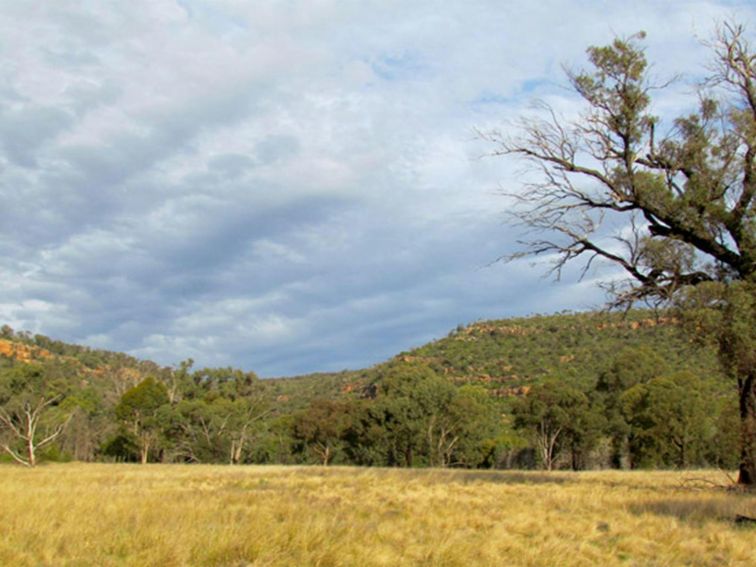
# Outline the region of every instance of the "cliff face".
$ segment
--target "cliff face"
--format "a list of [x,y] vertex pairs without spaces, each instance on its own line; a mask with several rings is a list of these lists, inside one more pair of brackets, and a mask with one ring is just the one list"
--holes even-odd
[[53,354],[46,350],[41,348],[5,339],[0,339],[0,356],[6,358],[25,363],[30,363],[36,360],[43,360],[52,358]]
[[[0,338],[0,363],[27,364],[35,363],[44,365],[47,371],[65,377],[78,387],[93,387],[101,394],[106,392],[109,398],[115,399],[129,388],[136,385],[149,375],[158,376],[163,369],[148,361],[140,361],[123,354],[99,351],[48,339],[40,336],[40,340],[46,340],[53,345],[50,350],[32,342],[20,333],[21,337]],[[68,350],[60,353],[62,347]]]

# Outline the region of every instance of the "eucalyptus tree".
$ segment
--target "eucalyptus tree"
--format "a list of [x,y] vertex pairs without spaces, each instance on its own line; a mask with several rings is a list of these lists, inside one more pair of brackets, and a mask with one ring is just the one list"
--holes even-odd
[[741,432],[740,484],[752,485],[756,480],[756,218],[753,201],[756,193],[756,61],[745,27],[726,22],[709,45],[712,57],[708,78],[701,83],[696,110],[676,119],[669,127],[652,110],[652,97],[667,85],[653,84],[641,43],[644,33],[587,50],[591,69],[567,72],[570,84],[583,101],[583,112],[576,120],[567,120],[546,105],[543,119],[523,119],[518,135],[490,132],[484,136],[496,145],[495,154],[520,156],[536,168],[536,180],[517,196],[516,218],[532,230],[515,258],[546,255],[556,260],[551,269],[558,278],[566,264],[576,261],[585,273],[595,264],[603,262],[620,267],[625,279],[606,278],[612,306],[626,306],[638,301],[683,305],[696,333],[702,331],[718,343],[723,366],[738,387]]
[[63,432],[70,419],[71,413],[62,408],[61,404],[67,393],[65,381],[52,381],[42,365],[36,364],[19,364],[10,368],[0,371],[0,448],[17,462],[29,467],[34,467],[37,463],[39,451],[53,443]]
[[716,400],[708,384],[701,378],[687,371],[654,378],[646,383],[639,383],[626,390],[620,398],[630,431],[629,451],[631,463],[635,466],[672,466],[684,468],[704,464],[705,453],[714,436],[714,421],[716,417]]
[[124,393],[115,409],[115,414],[135,440],[138,448],[140,462],[146,465],[159,440],[163,427],[161,418],[165,414],[161,410],[168,407],[169,401],[168,391],[164,384],[152,377],[148,377]]
[[611,442],[610,465],[615,468],[621,468],[624,457],[630,460],[629,447],[630,438],[633,433],[628,415],[623,404],[622,397],[626,391],[638,385],[644,385],[653,379],[666,373],[668,369],[666,361],[653,351],[645,347],[626,347],[620,351],[598,377],[595,394],[602,407],[605,419],[605,429]]
[[328,466],[338,454],[344,443],[344,438],[351,425],[353,402],[349,400],[316,399],[312,401],[308,407],[295,416],[292,429],[294,438],[299,442],[304,450],[312,454],[322,466]]
[[563,379],[551,378],[544,382],[533,386],[526,396],[517,400],[513,406],[514,424],[516,428],[522,431],[531,438],[540,458],[543,468],[551,471],[556,465],[557,459],[564,449],[574,449],[573,467],[576,467],[576,453],[591,450],[586,441],[597,439],[600,426],[597,412],[591,406],[589,396]]

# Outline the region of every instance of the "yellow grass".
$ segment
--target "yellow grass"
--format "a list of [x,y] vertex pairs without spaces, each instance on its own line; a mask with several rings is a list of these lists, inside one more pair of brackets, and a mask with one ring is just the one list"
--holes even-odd
[[756,560],[756,529],[736,526],[732,520],[736,514],[756,516],[756,496],[723,491],[691,478],[724,481],[719,473],[622,472],[538,473],[332,468],[74,464],[44,466],[32,471],[10,466],[0,466],[0,565],[324,565],[451,565],[754,565]]

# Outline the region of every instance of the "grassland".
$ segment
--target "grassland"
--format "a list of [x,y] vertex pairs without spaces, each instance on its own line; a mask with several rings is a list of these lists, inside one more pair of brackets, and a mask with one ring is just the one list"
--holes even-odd
[[756,496],[722,490],[704,481],[724,481],[721,473],[624,472],[540,473],[334,468],[76,464],[56,464],[28,470],[12,466],[0,466],[0,565],[362,565],[752,565],[756,548],[756,529],[734,525],[735,514],[756,515]]

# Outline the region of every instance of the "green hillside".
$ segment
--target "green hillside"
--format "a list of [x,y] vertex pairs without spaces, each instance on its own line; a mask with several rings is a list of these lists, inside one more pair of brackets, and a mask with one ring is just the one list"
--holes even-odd
[[[420,361],[459,385],[471,383],[482,385],[496,397],[521,394],[521,388],[553,376],[580,383],[593,380],[622,348],[645,347],[659,354],[673,369],[689,369],[718,378],[720,372],[714,351],[691,343],[681,332],[673,318],[643,310],[633,310],[626,314],[601,312],[567,313],[475,322],[466,326],[459,326],[445,337],[411,350],[402,352],[390,360],[367,369],[336,372],[321,372],[298,376],[261,380],[260,388],[271,401],[289,408],[300,408],[316,398],[359,395],[365,387],[376,379],[385,365],[397,361]],[[21,352],[21,360],[55,360],[72,364],[77,375],[95,377],[108,382],[124,381],[132,385],[148,375],[167,375],[174,370],[126,354],[65,343],[44,336],[6,330],[0,342],[25,345],[29,350],[16,352],[0,343],[0,364],[18,358]]]
[[673,317],[637,310],[626,314],[588,312],[485,321],[458,328],[447,337],[402,354],[398,358],[422,360],[457,383],[479,383],[491,390],[494,395],[504,396],[519,392],[518,388],[552,377],[558,377],[584,385],[595,379],[597,374],[609,366],[618,352],[625,348],[647,347],[664,359],[670,367],[679,370],[692,370],[714,377],[720,373],[714,351],[691,343],[681,332]]
[[[540,460],[534,451],[540,441],[528,430],[543,408],[557,408],[563,434],[555,450],[571,457],[573,467],[600,466],[629,461],[635,467],[730,463],[735,426],[731,385],[721,377],[714,352],[688,341],[671,315],[634,310],[626,314],[572,313],[478,322],[452,330],[449,335],[367,369],[262,380],[252,372],[226,368],[194,368],[190,360],[168,368],[124,354],[74,345],[4,327],[0,339],[0,409],[22,430],[25,404],[53,400],[38,423],[40,431],[61,433],[39,453],[42,458],[55,459],[184,462],[338,463],[389,466],[535,466]],[[22,439],[9,427],[0,427],[0,439],[10,460],[24,461]],[[678,426],[693,432],[680,442],[659,425],[677,417],[688,420]],[[682,443],[686,455],[678,458],[673,447]]]
[[379,378],[382,369],[387,365],[398,361],[422,363],[452,380],[456,385],[475,384],[483,386],[496,398],[522,394],[522,388],[550,377],[557,377],[579,384],[586,384],[596,379],[597,375],[611,364],[614,358],[622,349],[644,347],[658,354],[673,369],[690,370],[715,378],[721,377],[715,350],[693,343],[683,334],[673,318],[644,310],[633,310],[627,313],[589,312],[548,315],[481,321],[458,327],[445,337],[417,348],[402,352],[390,360],[367,369],[332,373],[319,373],[263,381],[271,394],[292,401],[306,402],[317,397],[335,398],[344,395],[360,394],[366,386]]

